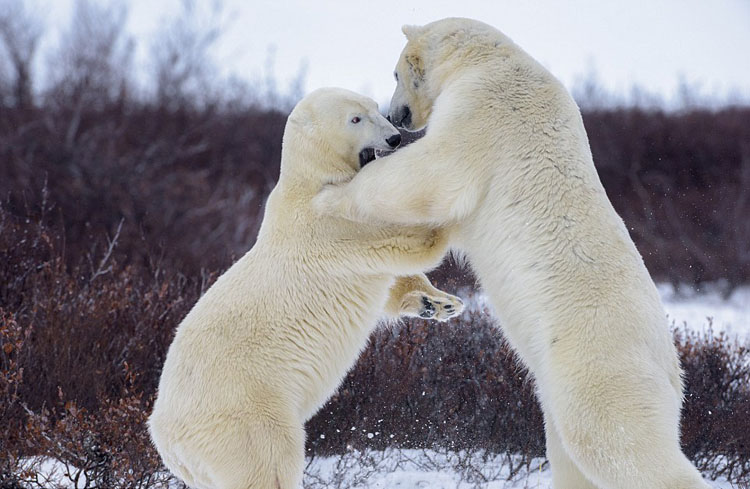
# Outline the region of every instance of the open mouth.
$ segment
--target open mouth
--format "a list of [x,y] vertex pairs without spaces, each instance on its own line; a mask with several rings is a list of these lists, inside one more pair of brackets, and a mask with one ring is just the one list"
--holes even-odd
[[366,148],[359,152],[359,158],[360,168],[364,167],[367,164],[373,161],[376,157],[374,148]]
[[374,160],[388,155],[394,152],[397,149],[382,149],[366,148],[359,152],[359,157],[360,169],[366,165]]

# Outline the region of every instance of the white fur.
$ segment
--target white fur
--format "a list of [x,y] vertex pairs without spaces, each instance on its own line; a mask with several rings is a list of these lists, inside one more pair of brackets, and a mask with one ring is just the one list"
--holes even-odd
[[[398,132],[378,112],[373,101],[342,89],[321,89],[307,96],[290,115],[284,135],[280,180],[267,201],[263,223],[255,246],[216,281],[180,324],[164,365],[157,398],[149,423],[152,438],[167,467],[192,487],[203,489],[296,489],[300,485],[304,460],[304,422],[326,401],[356,359],[383,310],[392,315],[403,314],[446,319],[461,312],[460,300],[434,289],[423,275],[394,278],[438,265],[445,249],[445,237],[427,227],[364,225],[334,217],[318,217],[309,202],[326,182],[349,180],[359,169],[357,154],[363,147],[384,146],[386,138]],[[354,115],[362,120],[352,123]]]
[[364,168],[348,185],[326,187],[315,200],[320,211],[368,222],[386,219],[394,223],[442,225],[456,229],[455,244],[464,250],[500,318],[504,333],[534,375],[546,421],[547,447],[556,489],[695,489],[708,487],[679,448],[679,421],[682,398],[681,370],[660,300],[654,285],[624,225],[610,204],[596,172],[579,110],[561,83],[497,29],[469,19],[446,19],[421,27],[405,27],[408,42],[397,65],[398,85],[392,101],[391,120],[402,120],[405,105],[411,109],[412,128],[430,122],[424,138]]

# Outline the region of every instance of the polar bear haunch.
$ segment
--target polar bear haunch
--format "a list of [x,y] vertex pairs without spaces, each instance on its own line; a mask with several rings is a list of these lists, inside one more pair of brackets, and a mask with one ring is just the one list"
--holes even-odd
[[397,87],[392,100],[390,118],[412,128],[428,125],[424,138],[367,166],[348,184],[327,187],[315,198],[316,207],[326,213],[369,222],[387,217],[391,223],[441,225],[455,229],[453,244],[464,251],[498,314],[506,336],[535,378],[544,415],[547,446],[555,489],[704,489],[709,487],[679,448],[679,421],[682,396],[681,372],[677,355],[657,291],[624,225],[612,207],[597,175],[578,107],[559,81],[502,33],[487,24],[467,19],[446,19],[420,27],[405,27],[407,43],[396,66]]
[[168,468],[192,487],[202,489],[298,489],[304,464],[304,422],[329,398],[362,349],[380,315],[407,315],[445,320],[462,312],[461,300],[433,288],[421,271],[438,265],[445,251],[446,236],[426,226],[363,225],[335,217],[321,217],[312,210],[311,200],[325,183],[350,180],[360,168],[358,155],[367,148],[387,149],[395,144],[396,129],[379,113],[373,101],[342,89],[321,89],[310,94],[293,109],[284,131],[280,180],[269,196],[256,245],[217,280],[181,322],[167,354],[149,427],[154,444]]

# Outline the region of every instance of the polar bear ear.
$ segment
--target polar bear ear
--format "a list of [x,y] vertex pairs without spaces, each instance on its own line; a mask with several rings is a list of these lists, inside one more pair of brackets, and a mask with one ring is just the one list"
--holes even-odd
[[403,33],[409,41],[416,39],[421,33],[423,29],[423,26],[409,25],[402,25],[402,31]]

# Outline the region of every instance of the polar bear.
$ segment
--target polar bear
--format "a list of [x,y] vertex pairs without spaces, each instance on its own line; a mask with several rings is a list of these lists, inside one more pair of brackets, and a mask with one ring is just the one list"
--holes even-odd
[[320,218],[312,211],[311,200],[325,183],[350,180],[360,168],[359,156],[398,145],[400,133],[380,114],[374,101],[342,89],[320,89],[305,97],[290,114],[284,133],[280,178],[269,197],[256,245],[215,282],[180,324],[166,358],[149,427],[153,441],[167,467],[192,487],[202,489],[295,489],[300,486],[304,460],[304,422],[329,398],[366,344],[374,325],[383,312],[390,316],[403,315],[444,320],[461,313],[462,301],[432,287],[424,274],[413,275],[440,263],[448,238],[426,226],[364,225],[333,217]]
[[364,168],[350,183],[324,187],[314,203],[319,212],[369,223],[385,221],[405,225],[438,225],[456,229],[452,244],[464,251],[499,316],[506,337],[533,374],[544,415],[548,452],[555,489],[693,489],[709,487],[680,450],[679,422],[682,399],[681,369],[658,293],[624,225],[607,198],[596,172],[578,107],[561,84],[551,74],[498,30],[475,20],[451,18],[420,27],[404,26],[407,43],[394,70],[398,85],[391,101],[390,120],[413,130],[429,124],[424,138]]

